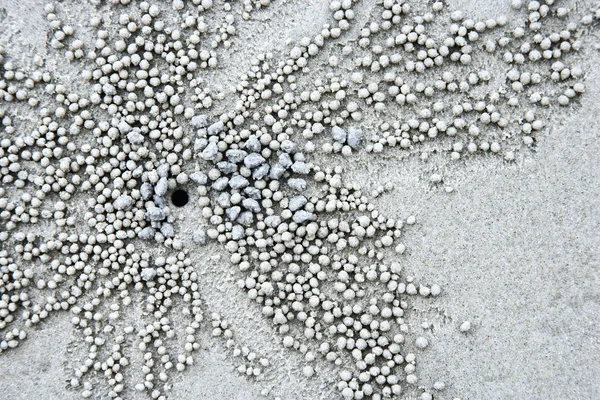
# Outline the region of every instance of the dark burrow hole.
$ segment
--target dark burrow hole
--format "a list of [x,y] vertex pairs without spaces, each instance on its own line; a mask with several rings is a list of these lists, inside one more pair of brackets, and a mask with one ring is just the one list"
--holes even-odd
[[182,189],[177,189],[172,193],[171,198],[173,204],[178,207],[182,207],[186,205],[189,201],[189,197],[188,192]]

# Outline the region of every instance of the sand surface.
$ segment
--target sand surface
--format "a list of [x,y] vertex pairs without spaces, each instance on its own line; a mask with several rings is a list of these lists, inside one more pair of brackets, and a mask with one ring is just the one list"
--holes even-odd
[[[395,189],[372,200],[387,216],[402,217],[415,214],[418,223],[406,231],[403,241],[407,248],[402,267],[419,282],[438,283],[444,291],[436,298],[412,300],[410,318],[415,334],[427,336],[431,345],[418,358],[419,385],[430,388],[436,380],[444,380],[447,389],[435,395],[436,399],[600,399],[600,86],[598,36],[591,33],[577,57],[585,72],[586,92],[577,104],[551,117],[533,149],[518,151],[515,162],[505,162],[502,157],[486,154],[451,163],[446,156],[434,155],[424,162],[416,153],[409,157],[390,150],[384,154],[361,153],[351,162],[345,161],[345,177],[371,189],[382,183],[393,182]],[[332,386],[337,380],[335,366],[318,364],[316,376],[309,379],[302,375],[303,358],[272,339],[278,334],[260,315],[260,308],[236,287],[224,249],[214,242],[190,255],[205,283],[200,289],[208,310],[219,313],[230,322],[239,342],[269,357],[273,366],[265,376],[255,380],[239,375],[224,341],[210,337],[210,329],[201,334],[202,349],[197,353],[195,365],[174,376],[170,399],[246,400],[279,398],[312,400],[339,398]],[[67,371],[78,336],[71,326],[69,313],[59,313],[35,328],[18,348],[0,355],[0,400],[50,399],[77,399],[80,394],[68,387]],[[275,53],[287,47],[286,39],[316,34],[328,18],[327,1],[274,2],[273,5],[240,28],[233,47],[240,50],[208,79],[226,88],[248,65],[247,56],[269,49]],[[16,46],[7,50],[10,54],[44,52],[45,35],[39,26],[45,23],[42,2],[1,0],[2,33],[15,32],[2,40]],[[488,0],[484,1],[447,1],[449,9],[462,9],[475,17],[515,13],[506,1]],[[188,237],[200,219],[200,210],[191,210],[182,219],[180,231],[185,243],[194,246]],[[444,175],[444,184],[454,187],[452,194],[428,181],[432,171]],[[457,328],[466,320],[474,326],[466,335]],[[77,12],[79,2],[64,1],[63,5]],[[371,1],[361,1],[356,10],[365,10]],[[592,2],[565,2],[587,7]],[[403,398],[416,398],[418,392],[410,392]]]

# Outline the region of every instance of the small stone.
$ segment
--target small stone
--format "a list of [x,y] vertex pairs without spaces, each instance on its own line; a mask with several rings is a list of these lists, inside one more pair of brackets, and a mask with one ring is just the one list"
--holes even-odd
[[333,140],[339,143],[345,143],[347,138],[347,132],[343,129],[337,126],[334,126],[331,132]]
[[263,164],[265,161],[264,157],[257,153],[251,153],[246,156],[244,160],[244,164],[246,167],[251,169]]
[[222,172],[225,174],[232,174],[238,170],[238,166],[234,163],[229,162],[225,161],[220,161],[222,162],[217,163],[217,168]]
[[164,196],[159,196],[155,194],[152,199],[156,207],[163,209],[166,205],[166,201]]
[[241,211],[241,207],[237,206],[232,206],[234,207],[227,208],[225,211],[227,218],[231,221],[232,221],[236,220],[239,215]]
[[213,161],[215,160],[218,153],[218,147],[216,143],[214,142],[209,142],[202,152],[201,157],[205,160],[209,161]]
[[231,233],[233,241],[234,240],[239,240],[245,237],[245,229],[240,225],[233,225]]
[[237,219],[237,221],[241,224],[245,226],[250,226],[254,219],[252,212],[246,211],[241,213]]
[[261,191],[255,187],[249,186],[244,189],[244,192],[247,196],[248,197],[252,199],[257,200],[261,199]]
[[295,153],[297,149],[297,145],[293,142],[289,140],[284,140],[281,144],[281,150],[289,154],[291,154]]
[[140,193],[142,197],[142,199],[146,200],[150,199],[153,195],[154,191],[153,186],[148,182],[144,182],[140,187]]
[[151,281],[152,280],[156,277],[157,273],[155,269],[153,268],[143,268],[140,273],[141,276],[143,280],[147,281]]
[[459,328],[461,332],[465,333],[471,330],[472,326],[470,321],[466,321],[462,323]]
[[287,181],[289,187],[296,191],[301,192],[305,190],[306,190],[307,185],[305,180],[300,178],[292,178]]
[[279,164],[280,164],[285,168],[287,169],[288,168],[293,164],[293,162],[289,154],[285,153],[281,153],[279,157]]
[[200,228],[199,227],[192,235],[192,239],[195,244],[197,244],[202,245],[206,243],[206,233],[204,229]]
[[425,349],[428,345],[429,344],[427,339],[424,337],[418,337],[415,341],[415,345],[420,349]]
[[270,178],[276,180],[280,179],[282,177],[286,170],[281,164],[277,163],[270,168],[269,175]]
[[224,125],[222,121],[218,121],[214,123],[207,128],[207,131],[210,136],[213,136],[218,134],[223,131],[224,127]]
[[229,180],[230,179],[226,177],[222,177],[218,179],[211,185],[213,189],[218,191],[222,191],[227,187]]
[[164,178],[160,178],[155,187],[154,191],[157,196],[162,197],[167,193],[168,187],[168,182],[167,178],[163,177]]
[[265,218],[265,224],[269,227],[273,228],[277,228],[280,225],[281,221],[281,217],[272,215]]
[[197,153],[205,149],[209,142],[208,141],[206,138],[197,138],[194,143],[194,152]]
[[314,370],[312,366],[307,365],[305,366],[304,366],[302,370],[305,377],[311,377],[313,376],[315,371]]
[[297,161],[292,164],[291,168],[294,173],[305,175],[309,173],[311,171],[306,163],[301,161]]
[[163,209],[156,207],[152,207],[148,209],[147,208],[146,215],[150,221],[160,221],[165,219],[165,214]]
[[166,237],[173,237],[174,235],[174,229],[172,224],[168,223],[163,223],[160,229],[160,232]]
[[227,192],[221,192],[217,198],[217,202],[221,207],[226,208],[231,206],[231,195]]
[[248,210],[252,212],[256,213],[260,212],[260,207],[259,202],[253,199],[245,199],[242,201],[242,205]]
[[244,145],[244,148],[249,151],[257,153],[261,151],[261,144],[259,140],[255,135],[251,135],[247,140]]
[[248,186],[249,183],[247,179],[240,175],[234,175],[229,181],[229,186],[233,189],[239,190],[247,186]]
[[292,218],[294,222],[299,223],[301,223],[312,220],[315,216],[313,214],[304,210],[300,210],[296,212],[295,212]]
[[123,120],[119,122],[118,127],[119,131],[124,134],[131,132],[132,128],[126,121]]
[[130,143],[136,145],[138,145],[144,142],[144,136],[138,131],[140,130],[133,130],[127,134],[127,138]]
[[161,164],[156,170],[159,177],[163,178],[167,178],[169,173],[169,170],[170,168],[168,164],[164,163],[165,164]]
[[226,151],[226,156],[231,163],[238,163],[242,162],[247,155],[248,154],[246,151],[239,149],[231,149]]
[[307,201],[306,197],[302,196],[295,196],[290,199],[288,208],[292,211],[296,211],[303,207],[307,202]]
[[149,240],[153,238],[155,234],[155,229],[151,227],[145,227],[145,228],[138,232],[138,237],[143,240]]
[[192,173],[189,177],[193,182],[199,185],[204,185],[207,183],[208,179],[207,175],[202,172],[199,171]]
[[126,194],[124,194],[120,196],[113,202],[113,205],[116,210],[126,210],[130,209],[133,204],[133,200],[132,197]]
[[256,168],[255,169],[252,174],[252,178],[255,180],[260,180],[264,178],[264,177],[268,175],[270,168],[269,164],[265,163]]
[[347,138],[347,142],[349,146],[353,149],[357,149],[360,145],[362,140],[363,134],[362,130],[357,128],[351,127],[353,128],[349,128]]

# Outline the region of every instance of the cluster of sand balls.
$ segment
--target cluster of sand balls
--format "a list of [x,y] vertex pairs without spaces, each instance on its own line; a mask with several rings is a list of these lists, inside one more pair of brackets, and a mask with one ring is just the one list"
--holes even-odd
[[243,359],[236,368],[238,373],[256,377],[260,376],[264,368],[269,367],[270,363],[268,359],[264,357],[260,357],[255,351],[253,351],[246,346],[239,346],[234,337],[234,335],[227,321],[224,321],[218,313],[212,313],[211,318],[211,323],[213,328],[212,332],[212,336],[217,337],[223,337],[228,340],[226,342],[226,347],[233,350],[231,352],[234,357]]
[[[316,36],[301,38],[282,59],[269,53],[257,57],[238,83],[235,107],[218,115],[213,111],[227,94],[213,91],[204,82],[204,71],[219,67],[219,57],[232,46],[238,22],[251,18],[251,13],[269,5],[269,1],[245,1],[239,5],[208,0],[174,1],[169,4],[113,0],[115,20],[93,16],[88,25],[96,36],[88,42],[60,18],[65,12],[50,2],[45,9],[54,51],[80,67],[85,89],[68,87],[45,70],[43,58],[35,57],[30,67],[22,68],[0,55],[1,138],[0,143],[0,353],[19,345],[31,327],[59,310],[68,310],[88,352],[69,382],[85,399],[103,391],[112,399],[126,398],[128,390],[146,391],[152,399],[165,399],[171,386],[169,375],[194,363],[198,332],[205,325],[243,360],[237,372],[257,377],[271,362],[235,342],[228,324],[216,313],[203,325],[204,306],[198,289],[201,282],[178,231],[170,199],[175,190],[189,190],[208,225],[193,233],[194,244],[216,241],[225,247],[240,279],[238,283],[277,330],[282,346],[300,352],[306,360],[301,372],[308,378],[319,372],[319,362],[326,361],[340,367],[338,389],[343,399],[377,399],[400,396],[407,390],[418,391],[424,400],[446,387],[441,381],[429,389],[418,386],[417,354],[428,346],[430,338],[415,335],[405,319],[411,296],[436,297],[442,292],[440,286],[418,283],[402,273],[403,230],[417,219],[393,219],[378,211],[357,183],[343,181],[341,165],[319,165],[319,154],[339,153],[348,158],[362,152],[378,153],[391,146],[409,152],[428,141],[455,160],[479,152],[499,153],[510,162],[521,144],[532,145],[549,112],[568,105],[584,92],[582,68],[570,65],[567,56],[582,47],[580,36],[592,28],[600,15],[597,11],[573,22],[567,8],[554,6],[554,0],[528,2],[524,23],[513,28],[505,16],[478,22],[459,12],[445,13],[443,2],[435,2],[425,11],[412,11],[410,2],[383,0],[356,38],[344,38],[354,22],[357,0],[330,1],[331,19]],[[31,107],[39,123],[30,133],[18,124],[11,106]],[[132,351],[142,352],[141,379],[131,383],[127,373]],[[142,304],[146,324],[129,324],[126,313],[135,304]],[[482,67],[482,58],[496,57],[506,64],[496,72]],[[172,312],[179,312],[190,321],[183,331],[173,329]],[[76,199],[84,199],[85,211],[69,206]],[[393,187],[384,185],[373,190],[373,198]],[[432,27],[449,27],[441,38]],[[160,18],[168,10],[182,18]],[[364,125],[374,115],[378,126]],[[471,324],[464,322],[459,331],[468,332]],[[168,255],[152,250],[158,244]]]

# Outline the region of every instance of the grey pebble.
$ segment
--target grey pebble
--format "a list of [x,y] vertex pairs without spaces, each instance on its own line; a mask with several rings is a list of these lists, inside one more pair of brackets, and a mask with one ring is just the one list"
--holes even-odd
[[223,208],[226,208],[231,206],[231,202],[230,199],[231,195],[226,191],[223,191],[217,198],[217,204]]
[[261,144],[259,140],[255,135],[251,135],[246,141],[244,145],[245,149],[246,149],[251,152],[260,152],[261,150]]
[[156,277],[157,273],[155,269],[153,268],[143,268],[140,273],[141,278],[145,281],[150,281],[154,279]]
[[229,180],[227,177],[222,177],[218,179],[212,184],[212,188],[218,191],[222,191],[227,187]]
[[231,149],[226,151],[226,156],[231,163],[238,163],[242,162],[247,155],[248,154],[246,151],[239,149]]
[[214,161],[219,151],[218,146],[215,142],[209,142],[202,152],[201,157],[205,160],[210,161]]
[[253,171],[252,178],[255,180],[260,180],[264,178],[269,172],[270,168],[269,164],[265,163],[258,167]]
[[263,164],[265,161],[264,157],[257,153],[251,153],[246,156],[244,160],[244,164],[246,167],[251,169]]
[[156,207],[160,208],[160,209],[164,208],[166,204],[165,197],[161,196],[159,196],[155,194],[152,199]]
[[233,240],[237,240],[241,239],[245,237],[245,229],[240,225],[234,225],[231,232],[232,238]]
[[291,211],[296,211],[303,207],[308,201],[304,196],[300,195],[299,196],[295,196],[290,199],[288,207]]
[[250,226],[252,223],[254,218],[252,213],[249,211],[244,211],[238,216],[237,221],[241,224],[245,226]]
[[258,189],[252,186],[251,186],[244,188],[244,193],[250,198],[257,200],[261,199],[261,191]]
[[292,218],[295,223],[302,223],[313,219],[313,214],[304,210],[300,210],[296,212],[295,212]]
[[151,207],[147,209],[146,214],[149,220],[152,221],[161,221],[165,219],[165,213],[163,209],[156,207]]
[[147,200],[151,198],[153,194],[154,190],[152,185],[148,182],[144,182],[141,186],[140,189],[140,193],[142,197],[142,199]]
[[206,233],[204,229],[200,228],[199,227],[192,235],[192,239],[195,244],[199,244],[202,245],[206,243]]
[[168,177],[169,169],[170,169],[169,165],[165,163],[166,164],[161,164],[157,169],[157,173],[159,177],[164,177],[164,178]]
[[161,177],[163,178],[160,178],[155,187],[154,191],[156,195],[162,197],[167,193],[168,187],[168,181],[166,177]]
[[363,134],[362,130],[358,128],[351,127],[348,131],[347,142],[350,147],[354,149],[358,148],[360,145],[362,140]]
[[280,164],[285,168],[287,169],[288,168],[293,164],[293,162],[289,154],[285,153],[283,153],[279,155],[279,164]]
[[207,175],[202,172],[199,171],[192,173],[189,177],[193,182],[199,185],[204,185],[207,183],[208,179]]
[[136,145],[143,143],[145,139],[143,135],[138,131],[140,130],[133,130],[127,134],[127,138],[130,143]]
[[277,228],[281,223],[281,217],[274,215],[269,215],[271,216],[267,216],[264,221],[267,226],[271,228]]
[[290,178],[287,183],[290,188],[299,192],[306,190],[307,185],[305,180],[300,178]]
[[301,161],[297,161],[292,164],[291,168],[294,173],[306,175],[310,172],[310,168],[309,167],[305,162]]
[[103,92],[108,95],[112,96],[116,95],[117,91],[115,87],[115,86],[112,85],[107,83],[102,86],[102,88]]
[[284,174],[286,170],[281,164],[277,163],[270,168],[269,177],[272,179],[278,180]]
[[133,198],[126,194],[122,194],[124,195],[119,196],[113,203],[114,208],[117,210],[128,210],[133,204]]
[[232,206],[234,207],[227,208],[225,211],[226,215],[229,220],[233,221],[237,219],[241,211],[241,207],[237,206]]
[[256,213],[260,212],[260,206],[257,200],[248,198],[247,198],[242,201],[242,205],[248,210],[252,212]]
[[229,186],[233,189],[241,189],[248,186],[249,185],[249,181],[247,179],[240,175],[234,175],[229,181]]
[[297,145],[293,142],[290,140],[284,140],[281,144],[281,148],[284,152],[292,154],[296,152],[297,148]]
[[144,228],[138,232],[138,237],[143,240],[149,240],[153,238],[154,238],[155,233],[155,229],[151,227],[146,227]]
[[222,172],[226,174],[231,174],[237,171],[239,167],[235,164],[230,162],[224,161],[222,161],[217,163],[217,168]]
[[347,132],[343,129],[337,126],[334,126],[331,132],[333,140],[339,143],[345,143],[347,138]]
[[211,125],[207,128],[207,131],[210,136],[213,136],[223,131],[224,127],[224,126],[223,122],[219,120]]
[[125,120],[121,120],[118,124],[118,129],[121,133],[126,134],[130,132],[131,132],[132,128]]
[[175,232],[174,231],[173,225],[169,223],[163,223],[160,229],[160,232],[166,237],[173,237]]
[[208,144],[208,140],[205,138],[197,138],[194,143],[194,152],[197,153],[205,149]]

